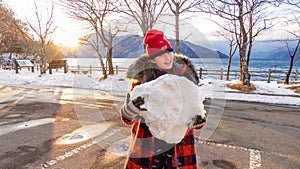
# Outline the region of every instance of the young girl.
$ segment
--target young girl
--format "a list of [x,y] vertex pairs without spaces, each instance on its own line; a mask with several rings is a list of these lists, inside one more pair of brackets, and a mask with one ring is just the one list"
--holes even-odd
[[[138,98],[129,103],[129,93],[125,103],[121,110],[121,118],[124,123],[128,125],[132,125],[132,130],[129,154],[124,168],[129,169],[145,169],[160,168],[169,169],[173,168],[188,169],[197,169],[196,153],[194,135],[194,129],[189,129],[180,143],[174,144],[169,144],[162,140],[160,140],[154,137],[149,130],[148,126],[140,118],[136,118],[140,111],[145,111],[139,106],[145,103],[144,102],[143,98]],[[173,55],[173,50],[170,44],[164,37],[164,32],[157,30],[149,30],[144,39],[144,43],[146,46],[147,54],[143,55],[133,64],[128,69],[126,77],[135,81],[132,84],[132,89],[137,85],[149,82],[165,74],[171,74],[185,77],[197,85],[199,82],[198,76],[192,62],[186,57],[174,54]],[[194,124],[199,128],[203,128],[204,122],[199,124]]]

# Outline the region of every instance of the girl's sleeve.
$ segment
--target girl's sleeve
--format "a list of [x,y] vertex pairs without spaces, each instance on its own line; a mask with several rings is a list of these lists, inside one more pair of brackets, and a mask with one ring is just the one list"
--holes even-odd
[[[128,93],[127,96],[122,107],[120,109],[121,120],[126,124],[129,125],[133,124],[135,122],[132,118],[136,113],[135,109],[131,104],[130,106],[129,99],[130,95]],[[131,91],[132,91],[134,87],[140,84],[141,83],[135,83],[133,82],[131,86]]]

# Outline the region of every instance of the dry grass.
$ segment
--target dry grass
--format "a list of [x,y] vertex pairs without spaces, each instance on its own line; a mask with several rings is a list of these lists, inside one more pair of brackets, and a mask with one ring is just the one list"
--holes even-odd
[[[239,83],[229,84],[227,84],[227,87],[232,89],[239,90],[241,92],[246,93],[250,93],[256,90],[256,87],[252,84],[249,85],[251,86],[244,85],[243,86],[241,82],[237,82]],[[294,90],[295,93],[299,93],[300,95],[300,86],[299,82],[297,83],[290,83],[293,85],[285,88],[289,89]],[[281,84],[283,83],[279,83],[277,84]]]
[[299,93],[300,95],[300,85],[296,86],[291,86],[286,88],[293,90],[294,90],[295,93]]
[[251,86],[244,85],[241,83],[236,83],[234,84],[227,84],[227,88],[228,86],[229,88],[239,90],[241,92],[247,93],[251,93],[252,91],[256,90],[256,87],[252,84],[249,85]]
[[[289,83],[286,88],[289,89],[294,90],[295,93],[299,93],[300,95],[300,81],[296,81],[292,82],[289,82]],[[277,85],[278,84],[284,85],[285,84],[284,81],[277,81]]]

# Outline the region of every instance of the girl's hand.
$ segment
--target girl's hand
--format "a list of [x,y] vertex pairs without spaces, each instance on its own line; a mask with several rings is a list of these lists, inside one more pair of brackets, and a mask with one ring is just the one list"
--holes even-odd
[[200,115],[196,115],[193,119],[194,122],[193,127],[195,129],[200,129],[204,127],[206,120],[206,118],[204,118]]
[[147,111],[147,109],[139,107],[145,103],[144,100],[144,98],[143,98],[139,96],[140,97],[135,98],[137,99],[132,100],[133,105],[137,107],[139,109],[145,111]]
[[139,107],[144,104],[144,98],[140,97],[138,97],[132,100],[130,100],[130,94],[128,93],[127,95],[126,102],[122,108],[121,109],[122,115],[128,119],[130,120],[137,119],[138,119],[140,112],[148,111],[146,109]]

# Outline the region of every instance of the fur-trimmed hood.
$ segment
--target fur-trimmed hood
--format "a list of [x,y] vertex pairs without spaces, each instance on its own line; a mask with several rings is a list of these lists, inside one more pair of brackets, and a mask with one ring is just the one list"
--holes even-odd
[[[151,63],[148,58],[149,58],[147,54],[143,54],[132,64],[129,67],[126,74],[126,78],[135,80],[139,82],[142,82],[146,75],[151,74],[155,76],[155,71],[153,70],[157,69],[157,68],[156,64]],[[174,52],[174,58],[172,71],[176,73],[177,74],[181,74],[179,73],[183,68],[187,68],[183,74],[181,75],[184,76],[196,84],[198,84],[199,80],[198,75],[192,62],[189,58],[183,55],[175,54]]]

